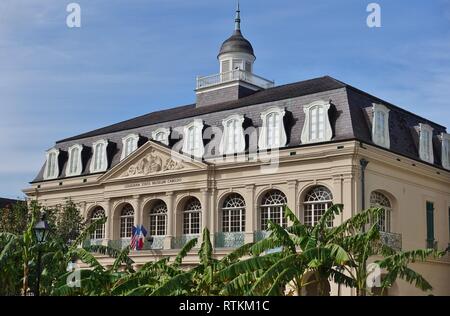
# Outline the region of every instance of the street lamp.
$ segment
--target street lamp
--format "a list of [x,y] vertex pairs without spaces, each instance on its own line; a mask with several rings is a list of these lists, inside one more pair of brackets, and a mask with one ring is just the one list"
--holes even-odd
[[40,218],[40,219],[36,224],[34,227],[34,231],[38,244],[38,248],[37,246],[38,251],[37,266],[37,278],[35,294],[37,296],[41,295],[40,294],[40,287],[41,265],[41,251],[40,247],[44,242],[45,244],[49,231],[50,231],[48,223],[45,220],[45,212],[41,211]]

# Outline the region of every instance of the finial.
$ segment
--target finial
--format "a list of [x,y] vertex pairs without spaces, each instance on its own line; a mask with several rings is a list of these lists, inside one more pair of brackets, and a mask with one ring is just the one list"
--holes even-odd
[[240,21],[241,23],[240,14],[240,4],[239,0],[237,2],[237,6],[235,22],[235,31],[240,31]]

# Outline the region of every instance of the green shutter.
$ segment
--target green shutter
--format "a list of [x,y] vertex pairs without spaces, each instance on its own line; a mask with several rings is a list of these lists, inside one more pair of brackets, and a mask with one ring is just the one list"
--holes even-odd
[[427,247],[430,248],[434,248],[434,204],[431,202],[427,201],[426,206],[426,211],[427,231]]

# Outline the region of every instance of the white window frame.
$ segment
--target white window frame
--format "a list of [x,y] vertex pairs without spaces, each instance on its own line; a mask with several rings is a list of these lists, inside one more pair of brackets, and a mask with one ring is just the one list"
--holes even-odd
[[[421,123],[419,125],[419,153],[420,159],[429,163],[434,163],[433,146],[433,129],[430,125]],[[428,140],[425,139],[424,135],[424,131],[428,132],[429,138],[428,136]],[[429,141],[426,143],[424,142]]]
[[[43,176],[44,180],[50,180],[58,178],[59,172],[59,158],[60,150],[55,148],[51,149],[46,152],[46,163]],[[51,154],[55,154],[55,159],[54,164],[55,166],[53,174],[48,175],[48,171],[50,160],[50,158]]]
[[[305,120],[302,131],[301,140],[302,144],[316,143],[330,141],[332,137],[332,132],[331,125],[328,113],[330,108],[330,103],[322,100],[318,100],[304,106],[303,108],[305,116]],[[321,118],[324,124],[323,129],[323,137],[317,137],[312,140],[311,130],[311,126],[312,122],[311,117],[311,112],[314,108],[319,106],[323,107],[323,113]]]
[[[287,139],[284,123],[284,117],[286,112],[284,109],[277,107],[272,107],[261,113],[262,124],[258,145],[261,150],[270,149],[274,149],[283,147],[286,145]],[[275,140],[275,144],[268,144],[267,140],[270,129],[268,125],[267,119],[270,114],[277,114],[280,118],[276,127],[275,125],[273,129],[278,129],[279,133],[278,134],[278,140]]]
[[[93,154],[91,159],[90,170],[91,173],[99,172],[103,172],[107,170],[108,165],[108,161],[107,152],[108,141],[104,139],[102,139],[97,141],[92,144],[93,150]],[[96,154],[96,148],[98,144],[103,144],[103,152],[101,157],[103,158],[102,163],[101,162],[102,167],[97,169],[95,168]]]
[[[82,170],[82,158],[81,160],[83,147],[79,144],[76,144],[68,148],[68,160],[66,168],[66,175],[67,177],[72,176],[77,176],[81,174]],[[76,170],[73,172],[71,171],[72,167],[72,163],[73,159],[72,155],[73,155],[72,151],[76,149],[78,149],[77,157],[75,157]]]
[[169,139],[171,131],[169,128],[158,128],[158,129],[152,132],[152,140],[156,141],[157,135],[162,133],[164,134],[164,138],[163,141],[159,141],[163,144],[167,146],[169,145]]
[[[204,122],[200,119],[196,119],[184,127],[183,134],[183,147],[182,151],[187,154],[193,156],[197,158],[202,158],[204,154],[203,134]],[[198,147],[191,149],[191,146],[189,136],[189,130],[192,128],[196,128],[197,132],[194,136],[194,145],[196,141],[198,142]],[[197,140],[195,138],[199,138]]]
[[[389,121],[389,115],[390,111],[387,107],[382,104],[373,104],[373,108],[372,131],[372,140],[376,145],[390,149]],[[377,120],[380,115],[383,115],[383,122],[382,122],[384,129],[379,131],[380,127],[377,123]]]
[[[226,155],[238,153],[241,153],[245,151],[245,139],[243,127],[244,117],[243,115],[234,114],[229,116],[222,121],[223,128],[223,132],[221,140],[219,147],[220,152],[222,155]],[[232,121],[236,121],[235,131],[230,131],[228,124]],[[228,142],[230,135],[232,133],[234,143],[233,148],[229,148],[229,143]]]
[[[127,157],[135,151],[138,147],[139,135],[135,133],[131,134],[130,134],[122,138],[122,147],[121,160],[125,159]],[[127,152],[127,143],[130,139],[132,142],[132,150],[129,152]]]
[[444,133],[441,134],[442,148],[441,146],[442,152],[442,165],[444,169],[450,170],[450,134]]

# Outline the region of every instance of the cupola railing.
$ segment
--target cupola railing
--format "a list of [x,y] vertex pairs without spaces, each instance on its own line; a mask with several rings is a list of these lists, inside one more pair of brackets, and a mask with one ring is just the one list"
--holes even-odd
[[239,69],[234,70],[230,71],[208,76],[202,77],[197,77],[197,84],[196,88],[199,89],[205,88],[229,82],[236,81],[241,81],[246,82],[258,87],[265,89],[271,88],[275,86],[274,81],[271,81],[256,75],[250,72]]

